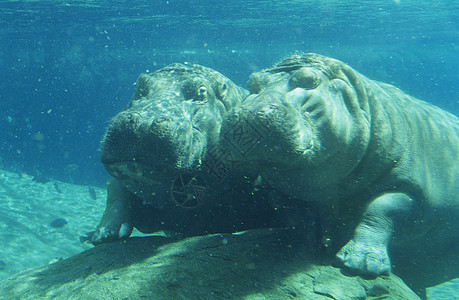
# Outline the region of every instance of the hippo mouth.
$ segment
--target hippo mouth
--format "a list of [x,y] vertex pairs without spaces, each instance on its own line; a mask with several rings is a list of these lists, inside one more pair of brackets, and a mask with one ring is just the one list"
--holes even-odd
[[135,126],[125,122],[114,123],[109,129],[102,144],[101,160],[106,170],[128,190],[135,195],[149,203],[154,202],[161,206],[164,201],[160,200],[167,196],[172,183],[179,174],[199,169],[207,144],[206,137],[200,128],[194,124],[184,122],[179,126],[174,122],[156,118],[157,122],[147,127],[145,122],[134,122]]
[[110,174],[119,180],[123,182],[131,182],[141,184],[156,184],[161,183],[168,174],[165,172],[165,169],[155,169],[150,166],[140,163],[132,161],[126,161],[124,162],[119,162],[107,164],[106,163],[105,167]]
[[[266,149],[262,152],[265,154],[254,153],[254,157],[248,157],[247,160],[257,160],[262,161],[263,164],[271,168],[274,167],[278,167],[282,166],[283,169],[298,168],[298,164],[313,161],[313,157],[315,156],[316,150],[314,139],[311,138],[308,143],[301,145],[296,144],[294,145],[286,145],[280,146],[276,144],[266,145]],[[298,140],[302,139],[299,136],[297,139]]]
[[170,188],[174,178],[178,176],[178,171],[174,174],[165,168],[153,168],[145,164],[131,161],[124,162],[118,162],[104,165],[109,173],[119,181],[125,188],[145,202],[150,204],[154,203],[155,207],[162,208],[169,202]]
[[307,145],[306,149],[302,150],[302,156],[307,157],[313,155],[315,148],[315,143],[313,138],[312,137]]

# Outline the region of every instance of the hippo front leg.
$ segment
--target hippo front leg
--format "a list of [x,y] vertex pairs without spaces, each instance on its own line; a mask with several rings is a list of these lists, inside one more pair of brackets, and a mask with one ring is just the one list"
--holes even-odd
[[353,239],[348,242],[337,254],[337,258],[343,262],[345,266],[362,274],[374,275],[387,274],[391,271],[391,265],[387,250],[388,244],[394,230],[402,223],[411,219],[413,207],[413,200],[405,194],[399,193],[388,193],[376,198],[370,204],[364,214],[363,219],[356,228]]
[[127,190],[116,180],[112,180],[107,187],[107,205],[101,221],[96,230],[90,237],[90,241],[95,245],[105,242],[128,238],[131,234],[133,229],[131,221],[132,209],[132,201],[134,201],[135,196],[133,195]]

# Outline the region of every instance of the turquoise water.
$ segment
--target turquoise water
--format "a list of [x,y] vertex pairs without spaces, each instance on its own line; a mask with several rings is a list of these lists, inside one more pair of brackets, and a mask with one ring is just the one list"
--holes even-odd
[[0,1],[0,112],[0,126],[5,134],[0,137],[1,166],[10,170],[36,173],[62,180],[88,184],[104,184],[106,176],[98,158],[99,142],[109,119],[126,105],[134,91],[133,83],[141,72],[157,69],[170,63],[187,61],[213,67],[243,87],[251,72],[267,67],[296,51],[317,52],[342,60],[370,78],[394,84],[415,97],[432,102],[456,114],[459,112],[459,57],[458,53],[459,21],[459,1],[281,1],[157,1]]
[[[108,177],[99,160],[100,141],[111,117],[126,106],[134,91],[134,82],[141,72],[152,71],[174,62],[198,63],[218,70],[243,87],[250,73],[267,67],[296,51],[316,52],[342,60],[366,76],[395,85],[411,95],[459,115],[459,0],[426,1],[402,0],[349,1],[343,0],[319,1],[188,0],[182,1],[104,1],[0,1],[0,129],[0,169],[42,178],[103,187]],[[457,291],[459,287],[453,282],[447,289]]]

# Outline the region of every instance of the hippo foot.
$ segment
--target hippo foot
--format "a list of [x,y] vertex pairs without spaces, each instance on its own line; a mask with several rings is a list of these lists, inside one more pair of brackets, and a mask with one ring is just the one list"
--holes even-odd
[[370,275],[376,275],[387,274],[391,271],[390,260],[387,251],[387,249],[385,245],[357,241],[351,240],[338,252],[337,257],[345,266],[361,274]]
[[96,245],[107,242],[126,239],[129,237],[132,232],[133,228],[129,223],[124,223],[115,225],[114,227],[112,223],[106,226],[100,226],[90,235],[89,239],[92,244]]

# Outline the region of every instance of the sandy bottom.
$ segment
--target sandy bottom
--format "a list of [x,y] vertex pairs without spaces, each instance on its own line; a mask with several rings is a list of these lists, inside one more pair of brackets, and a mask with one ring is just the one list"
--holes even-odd
[[459,278],[457,278],[441,284],[427,289],[427,299],[431,300],[435,299],[436,300],[448,300],[459,299]]
[[[52,180],[45,183],[41,183],[34,181],[32,176],[18,174],[0,170],[0,280],[13,274],[26,269],[45,265],[54,260],[68,257],[92,247],[91,245],[80,243],[79,237],[86,234],[94,229],[98,223],[105,208],[106,191],[100,188],[76,185]],[[52,227],[50,223],[59,218],[64,218],[68,222],[61,227]]]

